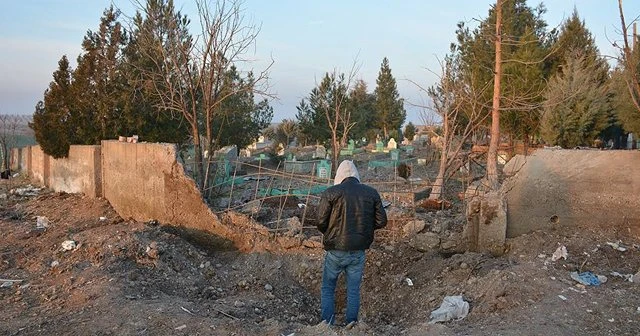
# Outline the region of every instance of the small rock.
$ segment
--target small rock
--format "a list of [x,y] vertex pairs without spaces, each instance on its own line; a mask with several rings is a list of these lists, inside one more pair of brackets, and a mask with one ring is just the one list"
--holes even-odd
[[463,262],[460,264],[460,268],[463,269],[467,269],[469,267],[467,263]]
[[175,330],[182,330],[186,328],[187,326],[183,324],[183,325],[176,327]]
[[267,292],[266,296],[268,297],[266,298],[273,299],[275,298],[275,296],[273,293],[269,292]]
[[256,314],[260,314],[261,312],[261,310],[260,309],[256,307],[254,310],[254,311]]
[[298,217],[294,216],[285,220],[285,226],[287,230],[284,234],[285,236],[289,236],[291,237],[296,235],[302,231],[303,226]]
[[445,250],[446,250],[454,248],[457,246],[457,242],[454,240],[447,240],[443,242],[442,241],[441,248]]
[[52,261],[50,265],[51,268],[55,268],[55,267],[59,266],[60,262],[59,264],[59,261]]
[[317,239],[313,239],[314,237],[309,238],[311,239],[305,239],[303,242],[303,246],[309,248],[321,248],[323,247],[322,240],[321,242],[322,237],[320,236],[316,236],[320,238],[319,240]]
[[403,231],[406,236],[410,236],[416,234],[424,229],[426,224],[424,220],[414,220],[407,222],[403,227]]
[[375,265],[378,267],[381,267],[382,265],[381,261],[376,261]]
[[222,264],[218,263],[214,266],[217,268],[221,268],[222,266]]
[[268,284],[267,283],[264,287],[266,291],[271,292],[273,289],[272,285]]
[[208,261],[204,263],[204,267],[207,268],[211,266],[211,262],[209,261]]
[[240,307],[244,307],[245,306],[244,302],[237,300],[234,302],[234,306],[240,308]]

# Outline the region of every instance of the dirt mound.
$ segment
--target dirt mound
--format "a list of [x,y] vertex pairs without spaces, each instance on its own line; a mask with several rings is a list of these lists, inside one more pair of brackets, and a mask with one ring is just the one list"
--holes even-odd
[[640,200],[637,196],[640,192],[640,173],[637,168],[640,164],[640,152],[634,151],[566,150],[556,150],[546,149],[536,151],[533,155],[526,157],[526,161],[515,175],[504,185],[507,191],[508,215],[507,237],[513,237],[539,229],[544,229],[557,224],[573,226],[583,224],[603,228],[613,226],[626,230],[630,229],[636,236],[640,236]]

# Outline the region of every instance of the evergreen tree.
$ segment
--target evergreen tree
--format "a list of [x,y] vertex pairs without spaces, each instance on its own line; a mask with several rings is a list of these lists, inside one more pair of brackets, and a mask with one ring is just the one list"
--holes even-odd
[[35,137],[37,142],[45,153],[56,158],[67,157],[70,145],[69,136],[69,121],[72,102],[72,98],[70,87],[72,84],[71,75],[72,71],[69,65],[67,57],[63,56],[58,63],[59,67],[53,74],[53,80],[44,94],[44,101],[41,101],[36,105],[33,120],[28,126],[34,130]]
[[[617,67],[612,73],[610,83],[614,95],[612,99],[613,110],[615,111],[616,120],[619,120],[619,125],[627,132],[632,132],[636,134],[640,134],[640,115],[634,105],[630,95],[629,89],[625,80],[623,70]],[[622,135],[623,131],[614,129],[610,134],[606,134],[605,137],[612,138],[616,141],[618,136]]]
[[[344,82],[344,75],[338,75],[326,73],[319,85],[312,90],[307,98],[302,100],[297,108],[298,112],[296,118],[300,125],[302,134],[311,141],[328,145],[331,137],[331,132],[328,120],[334,120],[336,113],[336,106],[341,104],[348,105],[349,103],[345,102],[347,95],[347,88]],[[344,125],[340,124],[338,132],[344,132]]]
[[125,31],[118,20],[120,13],[111,6],[104,12],[97,32],[88,31],[82,43],[83,53],[78,58],[78,65],[73,74],[73,84],[71,88],[72,93],[75,97],[75,103],[69,120],[73,135],[71,139],[71,144],[99,144],[102,139],[115,138],[118,134],[118,119],[123,110],[121,102],[124,78],[119,70],[122,63],[122,50],[126,41]]
[[362,80],[358,80],[349,94],[349,108],[351,112],[351,120],[353,121],[354,125],[350,132],[350,137],[359,140],[365,137],[371,140],[372,136],[371,131],[375,128],[374,124],[376,119],[376,111],[375,106],[376,100],[375,95],[367,92],[367,84]]
[[610,108],[609,101],[609,87],[601,85],[597,65],[589,62],[588,58],[579,51],[567,54],[562,71],[556,74],[550,81],[545,97],[541,134],[543,139],[550,145],[558,145],[564,148],[569,148],[581,145],[590,145],[609,124],[608,112]]
[[580,50],[584,56],[587,63],[596,65],[594,70],[598,71],[599,79],[603,84],[608,78],[608,65],[605,59],[601,55],[596,45],[595,40],[591,33],[587,28],[584,21],[580,19],[577,9],[574,8],[572,16],[561,24],[559,35],[552,45],[552,53],[549,58],[549,62],[551,67],[550,71],[552,75],[561,70],[562,66],[566,64],[566,59],[576,50]]
[[213,119],[212,127],[216,135],[212,148],[216,149],[229,145],[235,145],[239,148],[243,148],[252,143],[271,122],[273,115],[273,110],[266,99],[256,103],[254,99],[253,86],[253,76],[250,72],[246,79],[241,77],[236,67],[231,65],[225,76],[220,95],[227,95],[229,96],[216,107],[214,112],[217,118]]
[[[541,16],[547,11],[542,5],[535,8],[529,7],[524,0],[502,0],[501,46],[502,62],[502,78],[500,87],[501,133],[508,134],[512,138],[521,138],[526,142],[537,129],[546,77],[543,60],[549,52],[552,34],[546,31],[546,23]],[[475,103],[486,106],[486,114],[490,114],[489,108],[492,104],[495,54],[495,34],[496,8],[491,8],[488,16],[473,32],[463,23],[458,23],[457,36],[457,43],[453,45],[452,56],[456,58],[456,73],[460,74],[465,85],[482,94]],[[471,102],[460,102],[463,106]],[[468,106],[467,111],[474,110]]]
[[398,94],[396,82],[391,72],[388,59],[385,57],[382,62],[380,70],[376,81],[377,85],[375,90],[376,102],[376,119],[375,123],[377,127],[383,131],[385,138],[388,138],[390,130],[398,130],[404,122],[406,117],[406,112],[403,105],[404,101]]
[[415,125],[411,122],[409,122],[405,127],[404,133],[404,137],[408,139],[409,141],[413,141],[414,135],[416,134],[416,130]]

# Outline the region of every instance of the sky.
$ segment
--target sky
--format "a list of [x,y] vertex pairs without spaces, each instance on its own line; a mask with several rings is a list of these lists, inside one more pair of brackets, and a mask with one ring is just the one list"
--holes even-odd
[[[408,122],[421,123],[421,108],[415,106],[426,104],[427,98],[415,83],[425,88],[435,84],[439,70],[439,59],[443,59],[455,37],[456,24],[462,20],[473,27],[486,16],[494,0],[453,0],[445,1],[423,0],[305,0],[245,0],[243,6],[247,19],[262,26],[255,45],[247,57],[253,60],[252,65],[256,72],[263,69],[273,60],[269,78],[270,91],[278,98],[270,102],[274,109],[274,121],[295,118],[296,107],[302,98],[306,97],[327,71],[349,72],[355,59],[359,69],[357,78],[365,80],[371,93],[375,88],[375,82],[383,58],[387,57],[398,86],[399,95],[404,98]],[[0,15],[0,114],[32,114],[36,103],[41,100],[62,55],[67,55],[75,67],[75,60],[81,52],[81,42],[87,31],[97,29],[102,12],[112,3],[128,17],[134,14],[136,0],[3,0]],[[617,52],[610,44],[620,39],[617,0],[548,0],[543,2],[548,10],[544,17],[550,27],[556,27],[576,9],[594,36],[602,54],[614,56]],[[640,15],[640,0],[625,0],[624,5],[627,22]],[[197,23],[194,1],[174,0],[177,7]],[[539,1],[527,1],[534,8]]]

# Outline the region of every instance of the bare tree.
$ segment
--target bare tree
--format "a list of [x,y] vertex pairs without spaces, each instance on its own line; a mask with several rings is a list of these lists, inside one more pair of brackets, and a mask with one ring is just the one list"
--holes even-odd
[[[629,42],[628,31],[628,26],[625,19],[623,8],[622,0],[618,0],[618,4],[621,24],[621,33],[623,37],[623,44],[621,47],[614,43],[615,46],[621,49],[621,60],[624,67],[624,78],[634,106],[640,113],[640,78],[638,72],[639,58],[639,52],[635,48],[635,44],[637,37],[634,30],[634,34],[632,37],[632,46]],[[632,21],[635,25],[637,19]]]
[[348,75],[338,74],[336,70],[326,76],[319,88],[319,94],[325,98],[320,100],[321,106],[327,121],[327,125],[330,131],[332,152],[332,173],[334,173],[337,167],[341,149],[347,145],[350,130],[355,126],[355,122],[352,122],[351,117],[352,112],[347,102],[349,93],[358,71],[358,65],[355,60]]
[[239,85],[228,85],[226,76],[233,66],[251,64],[247,56],[254,45],[261,27],[246,21],[241,2],[233,0],[221,0],[213,3],[208,0],[196,0],[200,30],[195,36],[191,36],[188,31],[189,21],[179,13],[151,13],[144,6],[139,6],[149,19],[156,20],[168,20],[160,30],[157,25],[142,25],[139,30],[150,29],[137,35],[142,52],[154,65],[149,69],[140,69],[145,83],[152,87],[159,110],[182,114],[188,123],[195,151],[195,175],[198,186],[203,190],[207,188],[208,180],[209,160],[204,161],[203,152],[212,153],[223,128],[215,129],[213,120],[222,120],[228,116],[219,115],[219,107],[226,100],[235,95],[248,92],[268,96],[267,89],[268,72],[273,61],[263,70],[256,73],[249,71],[251,80],[244,81]]
[[16,138],[18,125],[20,116],[14,115],[10,115],[0,114],[0,156],[2,157],[2,161],[0,164],[0,170],[4,171],[10,168],[11,150],[16,146],[17,142]]
[[441,142],[441,147],[438,173],[428,198],[434,200],[441,199],[444,193],[446,181],[463,165],[468,162],[468,158],[461,158],[463,147],[488,117],[486,113],[482,113],[484,106],[481,99],[482,95],[487,89],[488,85],[482,88],[477,88],[463,84],[461,78],[463,74],[459,73],[453,58],[448,58],[441,65],[441,72],[439,82],[436,86],[425,89],[418,84],[413,82],[420,90],[426,92],[432,100],[430,105],[421,106],[423,110],[421,116],[425,125],[430,123],[430,111],[442,117],[442,133],[436,134]]

